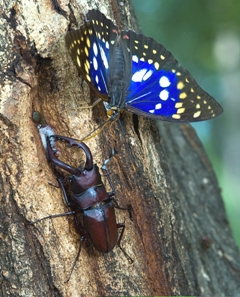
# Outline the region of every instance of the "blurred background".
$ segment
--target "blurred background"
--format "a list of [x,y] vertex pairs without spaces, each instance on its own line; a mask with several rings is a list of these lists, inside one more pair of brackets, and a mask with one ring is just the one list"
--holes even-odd
[[157,41],[165,46],[174,56],[192,75],[201,87],[216,99],[223,107],[224,113],[214,120],[193,124],[203,144],[212,163],[218,179],[228,216],[236,242],[240,248],[240,130],[240,11],[240,0],[227,1],[211,0],[180,0],[131,0],[143,34],[153,37]]

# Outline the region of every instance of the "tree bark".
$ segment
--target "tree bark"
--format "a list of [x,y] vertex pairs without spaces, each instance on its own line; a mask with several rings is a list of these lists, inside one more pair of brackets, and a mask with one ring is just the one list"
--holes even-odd
[[[107,119],[101,103],[92,110],[80,108],[92,103],[95,98],[84,81],[78,75],[65,46],[64,36],[69,28],[79,28],[88,9],[98,8],[124,28],[136,28],[136,22],[128,2],[121,6],[116,0],[92,2],[82,0],[77,3],[69,1],[18,1],[13,3],[5,0],[1,5],[1,48],[0,162],[1,170],[0,190],[1,231],[0,262],[1,296],[50,296],[175,295],[238,296],[240,291],[240,265],[238,250],[232,236],[214,172],[201,144],[191,126],[168,123],[159,123],[124,112],[120,118],[126,135],[122,134],[116,122],[98,135],[86,142],[92,152],[95,162],[100,166],[109,155],[113,147],[117,153],[108,165],[120,206],[132,203],[134,221],[130,221],[126,213],[117,210],[117,220],[126,224],[122,245],[134,262],[131,266],[119,247],[107,254],[99,254],[88,242],[84,243],[80,256],[69,282],[65,283],[77,253],[80,239],[74,227],[73,219],[64,217],[44,221],[33,226],[26,223],[48,215],[70,211],[64,203],[61,191],[48,183],[57,184],[53,171],[46,159],[38,132],[32,120],[32,111],[40,111],[57,134],[82,139]],[[66,151],[66,162],[73,162],[72,154]]]

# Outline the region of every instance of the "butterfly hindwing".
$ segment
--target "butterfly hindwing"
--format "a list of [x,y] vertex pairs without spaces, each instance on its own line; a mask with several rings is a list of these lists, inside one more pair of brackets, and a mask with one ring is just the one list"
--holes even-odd
[[127,31],[121,34],[128,35],[130,42],[125,46],[130,47],[132,58],[132,76],[126,99],[126,109],[136,113],[157,119],[182,122],[205,120],[214,117],[222,112],[222,108],[209,94],[202,90],[187,70],[183,68],[168,50],[153,39],[131,31]]

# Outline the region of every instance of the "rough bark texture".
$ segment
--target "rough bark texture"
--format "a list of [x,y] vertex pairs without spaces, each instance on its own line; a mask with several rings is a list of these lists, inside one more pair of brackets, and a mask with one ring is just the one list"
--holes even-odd
[[[79,236],[75,230],[73,220],[65,217],[45,221],[30,227],[27,222],[52,214],[68,211],[63,201],[61,191],[48,184],[56,184],[55,176],[46,160],[38,132],[31,118],[33,110],[41,111],[56,133],[81,139],[107,118],[101,103],[93,110],[79,108],[90,103],[94,96],[79,76],[65,48],[64,37],[69,27],[76,28],[80,26],[88,9],[97,8],[124,27],[133,27],[134,18],[127,1],[77,1],[17,1],[5,1],[0,5],[1,21],[1,48],[0,165],[1,171],[0,240],[1,296],[88,296],[131,295],[194,295],[237,296],[240,291],[240,274],[239,255],[230,230],[214,172],[194,131],[189,125],[179,125],[167,123],[158,123],[126,113],[122,114],[122,123],[126,133],[125,140],[116,123],[104,130],[101,134],[87,142],[92,151],[95,162],[101,165],[113,146],[117,153],[109,165],[119,204],[123,206],[130,202],[134,210],[134,222],[130,221],[125,212],[117,212],[118,221],[126,224],[122,246],[135,261],[131,266],[119,248],[103,255],[94,250],[88,242],[84,244],[80,257],[69,282],[65,283],[78,250]],[[202,247],[202,238],[208,238],[213,243],[207,250]],[[65,159],[71,161],[71,153]]]

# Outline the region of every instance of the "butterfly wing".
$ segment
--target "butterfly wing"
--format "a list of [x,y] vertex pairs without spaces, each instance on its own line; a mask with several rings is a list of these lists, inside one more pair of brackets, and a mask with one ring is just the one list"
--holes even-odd
[[118,28],[98,10],[90,10],[86,16],[87,20],[80,28],[79,30],[73,30],[67,33],[65,38],[67,47],[74,63],[78,69],[79,73],[85,80],[96,94],[104,100],[108,100],[109,68],[112,52],[112,42],[114,43],[117,38],[117,32]]
[[131,31],[123,31],[121,34],[123,51],[131,50],[132,60],[132,77],[127,92],[125,109],[138,114],[152,118],[161,120],[181,122],[192,122],[210,119],[219,115],[223,111],[221,107],[209,94],[202,90],[187,70],[182,67],[169,51],[159,44],[153,39]]

